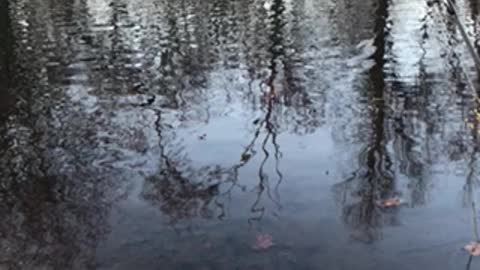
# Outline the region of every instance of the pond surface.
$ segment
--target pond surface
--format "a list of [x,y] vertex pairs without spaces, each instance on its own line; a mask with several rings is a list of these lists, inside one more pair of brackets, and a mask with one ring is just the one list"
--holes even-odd
[[[453,15],[442,1],[398,0],[144,0],[14,0],[0,2],[0,270],[101,270],[332,269],[479,269],[480,261],[462,249],[476,237],[480,139],[480,107],[475,66]],[[458,0],[458,15],[474,45],[480,39],[479,20],[480,5],[474,0]],[[401,204],[386,208],[382,200],[393,199]]]

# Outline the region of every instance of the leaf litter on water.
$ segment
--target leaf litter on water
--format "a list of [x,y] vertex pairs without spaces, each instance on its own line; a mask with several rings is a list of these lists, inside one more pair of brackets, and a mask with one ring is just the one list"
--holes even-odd
[[256,236],[255,242],[252,247],[255,250],[266,250],[275,245],[273,242],[273,239],[271,235],[267,234],[260,234]]
[[464,247],[465,250],[469,252],[472,256],[480,256],[480,242],[472,242],[470,243]]

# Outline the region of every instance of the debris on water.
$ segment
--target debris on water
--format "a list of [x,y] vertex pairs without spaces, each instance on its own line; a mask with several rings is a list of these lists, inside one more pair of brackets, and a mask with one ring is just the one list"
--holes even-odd
[[255,250],[264,250],[268,249],[274,245],[272,236],[268,234],[259,234],[261,235],[257,235],[255,241],[254,245],[251,247]]
[[471,243],[465,246],[464,249],[469,252],[472,256],[480,256],[480,242],[471,242]]
[[200,140],[205,140],[207,135],[208,134],[203,134],[198,137]]
[[377,206],[383,208],[393,208],[398,207],[402,204],[402,200],[398,197],[391,197],[393,198],[383,199],[385,200],[380,200],[376,202]]

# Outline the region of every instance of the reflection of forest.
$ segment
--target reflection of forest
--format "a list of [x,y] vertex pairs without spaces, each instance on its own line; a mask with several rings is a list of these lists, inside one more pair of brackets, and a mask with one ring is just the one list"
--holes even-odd
[[[335,186],[336,192],[345,194],[341,195],[344,206],[342,211],[346,223],[365,235],[355,235],[355,237],[369,242],[375,239],[376,235],[375,229],[381,225],[383,216],[378,206],[377,201],[394,196],[394,176],[392,170],[392,161],[386,149],[386,133],[385,126],[387,122],[387,117],[388,109],[386,105],[387,100],[384,68],[385,62],[386,44],[386,40],[388,33],[385,29],[388,16],[388,4],[384,1],[380,1],[375,16],[374,32],[375,38],[373,44],[376,48],[373,58],[375,63],[368,73],[367,86],[365,90],[366,99],[371,107],[370,112],[370,116],[371,128],[366,138],[367,144],[359,157],[360,168],[354,173],[352,177],[341,183]],[[353,202],[349,202],[345,200],[346,193],[352,188],[356,189],[355,197],[359,197],[357,201]]]
[[[373,58],[375,62],[366,77],[365,96],[368,119],[361,120],[358,130],[365,131],[355,141],[364,145],[358,156],[358,168],[344,181],[333,186],[335,194],[342,206],[342,215],[347,225],[353,229],[352,236],[362,241],[371,242],[380,236],[380,226],[398,224],[397,215],[399,209],[389,210],[382,209],[377,202],[383,199],[399,196],[411,207],[424,206],[428,201],[428,192],[432,185],[430,178],[431,168],[443,156],[454,162],[461,160],[467,164],[469,160],[467,153],[472,152],[475,157],[476,140],[463,121],[476,106],[469,96],[473,89],[466,87],[464,81],[470,78],[464,74],[457,51],[459,47],[455,37],[453,19],[443,6],[438,4],[426,4],[419,8],[417,24],[412,24],[412,34],[405,34],[405,29],[399,32],[396,27],[404,27],[400,20],[405,20],[395,12],[412,3],[401,1],[378,1],[373,28],[374,44],[376,48]],[[404,72],[404,60],[402,50],[408,50],[414,47],[419,54],[408,73]],[[438,70],[439,55],[431,55],[431,49],[438,49],[438,39],[447,58],[442,59],[444,70]],[[447,36],[437,35],[438,28],[446,29]],[[446,81],[439,79],[445,73],[450,74]],[[441,25],[435,24],[436,20],[442,21]],[[465,176],[470,180],[472,172]],[[446,17],[435,18],[439,14]],[[415,38],[417,42],[410,42]]]
[[[106,221],[112,203],[124,195],[123,180],[133,173],[116,166],[131,151],[146,152],[151,141],[159,141],[160,157],[158,173],[147,179],[143,192],[144,198],[156,205],[174,221],[197,216],[209,218],[222,213],[212,213],[211,208],[222,209],[223,201],[217,198],[227,195],[229,188],[220,189],[219,185],[242,188],[238,182],[238,171],[258,153],[263,155],[263,164],[272,157],[278,162],[281,156],[276,139],[278,131],[313,132],[321,123],[320,103],[312,99],[303,84],[305,79],[302,73],[302,38],[292,27],[295,17],[302,13],[302,6],[275,0],[268,11],[261,3],[252,2],[248,6],[240,1],[182,2],[177,1],[144,3],[140,9],[131,9],[132,1],[95,1],[40,2],[18,1],[9,8],[4,0],[1,7],[0,35],[2,43],[0,87],[8,90],[0,92],[2,98],[1,111],[13,110],[9,118],[2,119],[1,202],[0,210],[2,217],[0,266],[9,269],[27,269],[40,266],[49,269],[95,269],[95,248],[109,227]],[[162,151],[173,131],[169,123],[160,118],[174,108],[180,122],[208,121],[207,107],[217,105],[208,103],[209,73],[224,69],[244,73],[257,93],[248,91],[232,93],[225,89],[224,95],[237,99],[248,108],[261,111],[263,115],[254,123],[255,129],[252,140],[243,153],[239,153],[239,163],[227,169],[216,166],[193,169],[179,144],[176,152]],[[252,202],[252,212],[262,211],[259,201],[264,191],[272,198],[266,173],[259,164],[258,202]],[[140,122],[120,124],[115,121],[123,114],[139,116]],[[148,138],[148,121],[156,121],[158,139]],[[270,155],[266,144],[272,144],[276,150]],[[16,92],[15,99],[6,99],[10,92]],[[13,100],[5,105],[3,100]]]
[[8,109],[11,105],[12,101],[11,95],[7,89],[9,89],[10,81],[10,75],[9,64],[12,60],[13,56],[12,51],[12,46],[13,48],[11,33],[10,29],[11,25],[10,20],[10,16],[8,16],[9,5],[8,1],[3,1],[0,5],[1,12],[0,25],[0,89],[3,89],[0,92],[0,120],[8,113]]
[[[395,211],[385,213],[376,208],[375,201],[399,193],[397,182],[401,175],[409,179],[408,188],[404,195],[412,206],[422,206],[428,202],[429,168],[437,156],[447,153],[450,160],[458,161],[467,151],[474,163],[477,151],[469,145],[476,140],[476,133],[465,129],[460,120],[475,108],[461,83],[459,57],[447,44],[453,42],[453,29],[446,27],[447,36],[442,36],[447,56],[440,61],[445,70],[437,71],[438,61],[427,52],[434,42],[433,35],[439,25],[433,25],[437,6],[424,4],[418,19],[422,33],[411,32],[418,42],[413,49],[424,52],[413,66],[415,77],[405,76],[401,67],[406,53],[397,51],[407,42],[395,32],[400,23],[392,10],[402,1],[339,1],[322,5],[316,1],[258,0],[240,1],[96,1],[19,1],[0,1],[0,212],[2,219],[0,228],[0,268],[22,269],[43,266],[47,269],[94,269],[95,247],[108,229],[107,218],[112,204],[126,194],[125,184],[131,175],[147,175],[141,196],[176,222],[198,216],[206,218],[223,217],[229,191],[234,189],[245,190],[238,173],[248,163],[258,171],[257,196],[250,204],[253,220],[261,218],[266,210],[261,201],[266,198],[278,204],[278,188],[283,179],[281,167],[282,152],[279,136],[286,133],[300,136],[313,133],[327,124],[336,126],[337,111],[329,112],[327,101],[340,104],[343,110],[360,110],[360,115],[344,113],[345,133],[355,133],[362,148],[358,156],[358,167],[350,178],[334,187],[342,199],[345,222],[366,235],[367,242],[376,239],[376,229],[383,224],[396,222]],[[212,121],[222,113],[211,114],[235,103],[252,118],[247,120],[252,131],[238,162],[229,167],[214,165],[196,168],[182,145],[173,139],[177,128]],[[373,66],[360,71],[342,65],[364,40],[373,37]],[[348,83],[333,80],[328,76],[337,73],[355,73],[355,87],[350,94],[358,99],[341,98],[339,93],[330,94],[336,100],[328,100],[330,87],[349,88]],[[133,169],[121,161],[145,156],[154,160],[155,174],[138,164]],[[477,19],[477,6],[471,1],[472,21]],[[274,172],[269,174],[266,167],[267,162],[274,162]]]

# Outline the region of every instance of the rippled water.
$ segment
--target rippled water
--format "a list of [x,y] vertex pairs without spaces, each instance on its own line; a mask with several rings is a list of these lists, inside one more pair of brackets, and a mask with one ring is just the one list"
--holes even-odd
[[[395,0],[229,0],[61,0],[13,0],[0,3],[0,269],[104,270],[157,269],[425,269],[477,269],[480,265],[478,258],[470,258],[462,246],[475,239],[478,194],[479,109],[476,69],[452,14],[441,1]],[[474,0],[458,0],[459,16],[473,43],[477,44],[480,5]],[[274,245],[263,250],[255,250],[255,239],[262,235],[271,236]],[[403,205],[389,209],[381,208],[379,200],[400,197]]]

